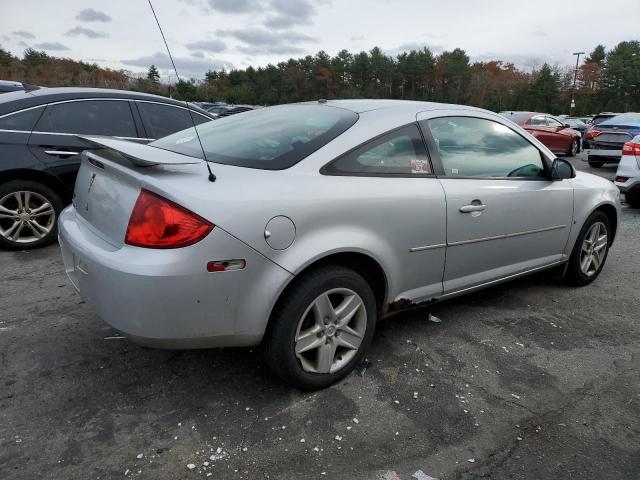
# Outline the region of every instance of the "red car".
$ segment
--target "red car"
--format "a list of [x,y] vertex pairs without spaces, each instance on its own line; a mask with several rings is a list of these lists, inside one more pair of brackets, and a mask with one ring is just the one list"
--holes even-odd
[[529,112],[500,112],[500,114],[511,120],[523,128],[535,137],[553,152],[557,154],[565,154],[568,156],[574,156],[580,151],[581,139],[581,133],[575,130],[555,117],[545,113]]

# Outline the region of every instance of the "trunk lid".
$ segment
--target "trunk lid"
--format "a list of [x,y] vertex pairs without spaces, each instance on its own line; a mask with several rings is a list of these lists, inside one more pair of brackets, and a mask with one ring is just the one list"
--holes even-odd
[[99,237],[115,247],[119,247],[123,245],[130,216],[142,187],[153,184],[153,177],[190,174],[201,176],[206,176],[201,166],[202,160],[127,141],[98,137],[82,137],[92,146],[100,149],[83,151],[81,158],[81,166],[76,179],[73,201],[77,216],[84,220],[83,224]]

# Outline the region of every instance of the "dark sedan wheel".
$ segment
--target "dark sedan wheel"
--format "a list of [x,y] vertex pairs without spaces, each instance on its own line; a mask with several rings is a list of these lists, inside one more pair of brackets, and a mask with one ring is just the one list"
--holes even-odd
[[362,359],[371,341],[375,327],[376,315],[376,302],[371,288],[364,278],[354,271],[340,266],[326,266],[303,275],[285,294],[274,312],[264,347],[267,363],[277,376],[287,383],[303,390],[314,390],[326,387],[345,377]]
[[573,157],[578,153],[579,145],[578,140],[574,139],[571,143],[567,152],[567,156],[572,157]]
[[588,165],[594,168],[601,168],[604,164],[604,162],[599,160],[594,159],[593,157],[589,156],[588,159]]
[[587,220],[582,228],[574,246],[565,275],[566,282],[572,285],[580,286],[587,285],[597,278],[601,271],[605,263],[608,253],[610,242],[610,226],[608,218],[602,211],[595,211]]
[[57,236],[57,218],[64,205],[58,194],[48,187],[37,182],[22,180],[14,180],[0,186],[0,246],[12,249],[30,249],[44,246],[54,241]]
[[640,208],[640,191],[635,191],[633,192],[629,192],[625,193],[625,202],[632,208],[636,208],[634,209]]

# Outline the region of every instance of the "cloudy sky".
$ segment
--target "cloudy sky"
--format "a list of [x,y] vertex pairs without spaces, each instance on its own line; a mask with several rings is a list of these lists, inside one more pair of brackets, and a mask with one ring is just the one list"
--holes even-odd
[[[393,56],[399,51],[426,46],[437,52],[458,47],[465,49],[473,60],[504,59],[526,69],[548,62],[564,65],[572,62],[572,51],[589,51],[599,42],[610,48],[620,41],[639,39],[638,0],[609,0],[610,8],[602,8],[602,0],[565,1],[541,0],[527,2],[510,0],[152,0],[182,77],[202,77],[208,69],[259,66],[326,50],[331,56],[344,47],[352,51],[368,50],[377,45]],[[153,63],[166,75],[170,73],[163,43],[146,0],[54,0],[0,0],[2,13],[0,17],[0,45],[18,56],[29,46],[52,54],[97,63],[102,66],[139,72],[145,70]]]

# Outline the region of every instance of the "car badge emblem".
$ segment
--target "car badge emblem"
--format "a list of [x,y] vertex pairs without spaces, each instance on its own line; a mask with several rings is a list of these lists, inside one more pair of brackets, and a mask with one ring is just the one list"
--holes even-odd
[[88,188],[88,192],[89,194],[94,183],[96,177],[96,173],[93,173],[90,180]]

